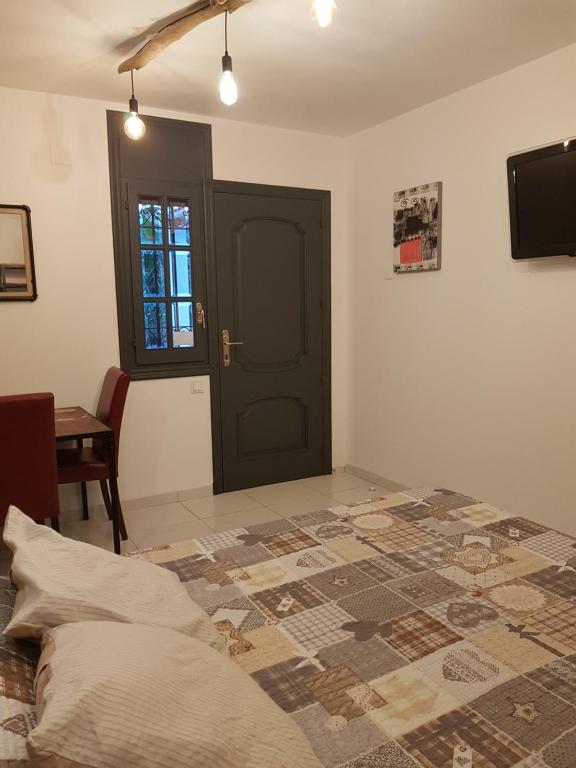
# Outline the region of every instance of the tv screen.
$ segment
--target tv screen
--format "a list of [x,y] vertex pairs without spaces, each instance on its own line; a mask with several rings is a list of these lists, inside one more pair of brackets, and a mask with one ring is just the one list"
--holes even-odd
[[508,161],[508,175],[512,253],[513,259],[527,259],[561,255],[576,255],[576,141],[570,141],[510,157]]

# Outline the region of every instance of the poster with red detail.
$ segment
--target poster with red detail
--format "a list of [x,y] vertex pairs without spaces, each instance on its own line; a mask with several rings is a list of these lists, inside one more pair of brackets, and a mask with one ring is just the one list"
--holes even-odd
[[432,271],[440,270],[441,265],[441,204],[442,182],[436,182],[394,193],[394,273]]

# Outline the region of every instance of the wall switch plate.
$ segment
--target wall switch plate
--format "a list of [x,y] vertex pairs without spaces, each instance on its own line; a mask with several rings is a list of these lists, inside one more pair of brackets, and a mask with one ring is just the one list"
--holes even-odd
[[193,380],[191,383],[191,393],[196,395],[197,394],[203,394],[205,390],[204,389],[204,382],[200,380]]

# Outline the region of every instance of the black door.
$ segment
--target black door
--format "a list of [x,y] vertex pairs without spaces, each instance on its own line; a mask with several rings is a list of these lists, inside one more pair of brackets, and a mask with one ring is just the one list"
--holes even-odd
[[213,388],[214,452],[215,491],[229,491],[331,472],[331,456],[329,207],[330,193],[227,182],[213,182],[210,187],[213,265],[217,303],[217,332],[212,318],[212,360],[217,354],[219,374]]

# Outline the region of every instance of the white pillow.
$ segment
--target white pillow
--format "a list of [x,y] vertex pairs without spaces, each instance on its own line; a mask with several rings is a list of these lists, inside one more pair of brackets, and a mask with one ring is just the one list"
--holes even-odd
[[5,520],[3,537],[6,544],[14,553],[11,571],[12,582],[18,590],[12,619],[4,631],[5,635],[16,638],[39,638],[43,630],[72,622],[102,620],[166,627],[175,630],[219,648],[223,647],[225,643],[206,613],[191,599],[175,573],[141,560],[122,557],[94,546],[69,539],[44,526],[37,524],[12,505]]
[[308,742],[294,721],[275,704],[245,672],[229,659],[204,644],[173,631],[158,628],[105,622],[87,622],[62,626],[45,633],[37,680],[37,701],[39,724],[28,736],[27,748],[33,765],[63,768],[276,768],[321,768]]

